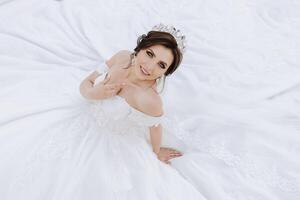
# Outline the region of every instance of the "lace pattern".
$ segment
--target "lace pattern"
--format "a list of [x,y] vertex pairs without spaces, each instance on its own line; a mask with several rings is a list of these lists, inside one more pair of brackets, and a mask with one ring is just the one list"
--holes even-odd
[[211,142],[207,145],[203,145],[200,151],[205,152],[218,159],[224,162],[227,166],[244,175],[245,178],[250,179],[254,182],[274,188],[276,188],[284,192],[299,192],[299,180],[293,177],[281,176],[275,164],[271,167],[265,166],[263,162],[257,158],[255,158],[248,153],[247,152],[235,153],[230,152],[226,145],[229,145],[225,142]]
[[[65,134],[60,131],[54,132],[54,135],[49,135],[49,139],[42,145],[38,148],[36,150],[30,160],[27,160],[25,166],[27,166],[17,174],[15,176],[10,189],[13,192],[20,192],[25,187],[29,185],[33,182],[38,179],[38,175],[43,169],[48,167],[47,162],[55,160],[60,161],[66,161],[70,159],[72,155],[72,146],[82,140],[86,135],[86,131],[81,130],[88,130],[88,125],[87,121],[83,121],[79,118],[74,118],[68,123],[64,122],[63,127],[61,127],[62,124],[58,123],[57,126],[58,130],[66,130]],[[47,133],[45,130],[45,134]]]

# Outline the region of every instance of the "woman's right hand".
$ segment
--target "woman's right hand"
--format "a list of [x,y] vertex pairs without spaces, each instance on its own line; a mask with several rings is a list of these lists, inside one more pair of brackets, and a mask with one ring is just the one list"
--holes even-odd
[[102,81],[98,84],[94,86],[94,89],[101,94],[101,99],[105,99],[110,98],[117,95],[120,91],[125,85],[125,83],[114,83],[110,84],[108,83],[111,77],[110,74],[107,74],[107,75],[103,81]]

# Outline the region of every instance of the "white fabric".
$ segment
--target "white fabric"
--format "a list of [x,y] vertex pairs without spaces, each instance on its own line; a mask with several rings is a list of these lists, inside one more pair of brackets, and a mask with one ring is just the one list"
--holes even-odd
[[[0,200],[30,199],[125,199],[126,195],[130,199],[180,199],[183,191],[193,199],[193,195],[202,195],[209,200],[230,199],[271,200],[289,200],[300,199],[300,162],[298,158],[300,153],[299,77],[300,25],[299,2],[290,0],[244,0],[240,1],[222,0],[165,1],[99,0],[65,0],[61,1],[47,0],[1,0],[0,6]],[[162,123],[164,128],[163,145],[178,148],[185,155],[172,161],[171,167],[155,160],[144,137],[122,134],[108,134],[115,126],[99,130],[99,125],[90,109],[92,104],[81,97],[78,88],[82,80],[115,52],[122,49],[133,50],[137,37],[159,22],[172,24],[185,32],[188,40],[187,50],[182,65],[173,75],[167,78],[163,97],[165,113]],[[121,117],[131,112],[128,106],[117,98],[104,104],[107,109],[116,111],[113,105],[118,105],[123,112],[113,115]]]
[[[156,117],[148,115],[136,109],[131,106],[129,106],[131,110],[131,112],[138,116],[139,122],[136,122],[143,124],[148,127],[154,126],[158,126],[161,123],[162,119],[163,116]],[[100,75],[96,78],[94,82],[94,86],[98,84],[104,80],[108,73],[108,68],[106,64],[104,63],[100,65],[102,66],[96,68],[96,70]],[[127,103],[124,99],[118,96],[114,97],[116,98],[120,98]],[[91,102],[95,102],[98,100],[91,100]]]
[[131,110],[130,106],[120,97],[115,96],[111,99],[90,103],[86,103],[85,107],[67,109],[63,116],[61,112],[58,120],[56,119],[55,127],[50,128],[44,132],[45,136],[38,139],[35,137],[42,132],[31,129],[31,134],[35,132],[36,136],[25,139],[33,141],[37,139],[39,143],[32,143],[20,153],[25,157],[20,158],[15,162],[21,162],[21,165],[10,165],[10,170],[16,172],[11,179],[1,179],[9,184],[4,186],[6,192],[5,199],[59,199],[82,200],[87,198],[92,200],[101,199],[114,199],[135,200],[144,199],[148,200],[159,199],[204,199],[198,191],[174,169],[158,160],[147,142],[147,138],[149,122]]

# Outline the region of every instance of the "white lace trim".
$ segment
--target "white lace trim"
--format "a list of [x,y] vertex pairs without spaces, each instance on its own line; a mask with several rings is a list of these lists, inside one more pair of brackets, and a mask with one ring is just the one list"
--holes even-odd
[[281,176],[277,169],[276,165],[270,166],[271,167],[260,164],[262,161],[258,159],[254,159],[246,153],[231,153],[226,147],[225,142],[219,143],[221,142],[215,143],[211,142],[209,145],[205,145],[201,148],[203,152],[207,152],[212,156],[218,159],[223,161],[226,165],[230,167],[244,175],[248,179],[250,179],[255,182],[275,188],[277,188],[285,192],[299,192],[299,180],[293,177],[285,177]]
[[186,144],[190,149],[189,151],[199,151],[210,155],[215,158],[224,162],[227,166],[243,175],[243,177],[252,181],[269,187],[276,188],[284,192],[288,192],[293,193],[300,192],[300,181],[296,177],[286,176],[281,175],[281,174],[276,163],[272,164],[266,164],[263,159],[244,150],[238,153],[236,152],[231,152],[229,147],[231,146],[230,138],[223,137],[213,138],[209,141],[202,141],[207,139],[207,137],[203,138],[203,135],[196,130],[194,131],[188,131],[182,128],[179,120],[174,117],[168,117],[163,119],[163,126],[176,137]]

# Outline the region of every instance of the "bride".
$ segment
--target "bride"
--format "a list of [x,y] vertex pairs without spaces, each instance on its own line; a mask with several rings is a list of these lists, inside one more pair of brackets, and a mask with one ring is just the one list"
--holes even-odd
[[[131,106],[135,110],[153,121],[157,121],[156,125],[149,127],[149,129],[153,151],[157,155],[159,159],[169,164],[169,158],[173,158],[182,155],[177,151],[164,148],[160,148],[162,127],[159,123],[159,120],[163,114],[162,102],[157,89],[157,80],[165,79],[165,77],[173,73],[179,65],[182,59],[182,54],[180,49],[177,45],[175,38],[168,32],[152,31],[145,35],[141,36],[138,40],[138,43],[134,53],[125,50],[119,52],[102,65],[109,70],[98,79],[98,75],[102,73],[102,68],[97,70],[86,78],[82,83],[80,87],[81,94],[86,98],[92,100],[101,100],[111,98],[115,96],[120,97]],[[102,76],[105,76],[105,80],[99,83],[98,83]]]
[[[150,32],[138,38],[137,45],[133,53],[126,51],[120,51],[98,67],[95,71],[86,77],[80,84],[80,104],[74,107],[70,106],[49,115],[30,123],[44,120],[19,140],[25,141],[13,152],[13,146],[8,145],[3,147],[8,152],[4,161],[5,165],[1,167],[1,186],[5,200],[25,199],[36,200],[40,199],[77,200],[89,199],[118,200],[136,200],[140,199],[151,200],[183,200],[198,200],[205,199],[197,187],[172,166],[170,160],[185,156],[180,152],[172,148],[162,147],[163,128],[161,122],[164,116],[162,101],[159,94],[163,89],[165,77],[171,75],[177,68],[181,62],[184,49],[184,38],[179,31],[172,27],[160,24],[154,27]],[[19,159],[9,159],[10,155]]]

